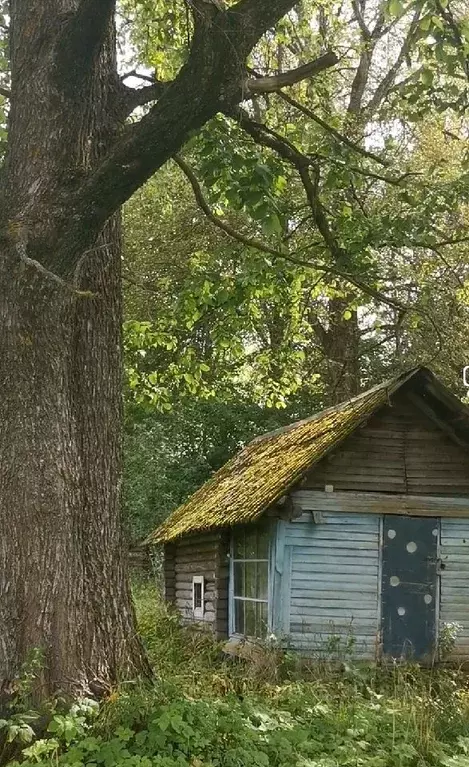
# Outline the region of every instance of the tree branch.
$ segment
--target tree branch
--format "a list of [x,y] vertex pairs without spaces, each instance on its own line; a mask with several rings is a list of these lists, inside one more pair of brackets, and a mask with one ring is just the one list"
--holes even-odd
[[281,89],[295,84],[305,79],[313,77],[338,63],[339,59],[335,52],[330,51],[322,56],[314,60],[295,69],[274,76],[260,77],[246,80],[245,87],[248,92],[255,95],[266,93],[278,92]]
[[[199,22],[193,38],[189,57],[177,76],[150,110],[139,122],[127,127],[98,168],[84,182],[76,192],[71,202],[71,209],[54,234],[55,264],[66,275],[72,271],[80,253],[90,246],[108,218],[157,170],[181,148],[191,134],[197,131],[223,107],[234,106],[244,97],[242,83],[247,55],[263,34],[295,5],[295,0],[241,0],[227,11],[216,10],[216,24],[211,14],[206,17],[198,16]],[[113,7],[115,0],[82,0],[81,13],[93,6]],[[50,237],[38,244],[38,261],[51,253]],[[100,38],[95,29],[93,36],[95,40]]]
[[8,99],[11,97],[11,93],[10,90],[1,86],[0,87],[0,95]]
[[125,107],[128,116],[131,112],[136,108],[147,104],[157,100],[164,94],[165,90],[169,87],[170,82],[155,81],[150,85],[139,88],[133,88],[123,85],[122,90]]
[[[293,70],[275,76],[251,78],[244,81],[242,85],[243,91],[256,95],[278,91],[282,88],[296,83],[309,77],[311,78],[323,71],[335,65],[339,60],[335,53],[329,52],[317,59]],[[135,70],[123,76],[122,80],[132,77],[140,77],[152,84],[141,88],[130,88],[123,85],[124,102],[128,113],[132,112],[136,107],[145,105],[160,98],[171,83],[157,80],[150,76],[139,75]]]
[[332,274],[343,279],[350,284],[358,288],[364,293],[394,308],[406,312],[410,309],[396,300],[388,297],[380,291],[367,285],[357,278],[333,266],[317,262],[313,262],[300,258],[296,255],[280,251],[254,238],[244,236],[239,231],[217,217],[212,211],[203,194],[202,189],[191,167],[180,157],[180,156],[176,155],[172,158],[188,179],[193,190],[196,201],[202,211],[215,226],[240,243],[265,253],[277,259],[282,259],[299,266],[317,270]]
[[359,5],[358,0],[352,0],[352,7],[355,18],[358,24],[364,41],[368,41],[371,37],[371,33],[366,23],[361,9]]
[[205,198],[200,184],[193,170],[184,160],[180,155],[175,154],[172,159],[184,174],[188,180],[192,188],[197,204],[209,221],[215,226],[226,234],[244,245],[255,249],[275,257],[279,256],[280,252],[259,240],[244,235],[214,214]]
[[[342,269],[341,264],[348,260],[345,250],[338,245],[328,223],[324,208],[320,202],[318,190],[319,175],[316,168],[314,183],[309,175],[309,167],[313,164],[311,159],[304,155],[292,144],[267,127],[254,122],[239,106],[235,113],[241,125],[252,138],[257,142],[272,149],[296,168],[302,181],[315,223],[323,239],[325,246],[334,260],[334,266],[324,265],[324,269],[348,282],[361,290],[365,293],[388,305],[403,311],[409,311],[409,307],[394,299],[388,297],[380,291],[364,283],[357,277]],[[292,255],[279,253],[280,257],[303,266],[312,266],[309,262]],[[318,264],[314,264],[314,268],[320,268]]]
[[376,45],[383,33],[383,26],[385,17],[384,12],[384,3],[381,2],[378,13],[376,24],[371,32],[366,26],[360,9],[357,3],[354,6],[354,12],[362,33],[363,47],[356,72],[352,82],[349,101],[347,108],[347,113],[349,117],[353,116],[357,117],[360,113],[362,106],[362,101],[369,78],[371,64]]
[[376,111],[388,94],[394,83],[397,74],[403,61],[408,54],[415,34],[417,32],[421,15],[421,8],[417,7],[408,31],[395,62],[390,68],[377,87],[370,101],[366,104],[365,109],[369,116],[373,116]]
[[337,141],[346,145],[355,152],[376,162],[385,167],[389,166],[388,162],[371,152],[363,148],[330,125],[323,120],[311,110],[288,95],[284,93],[279,93],[280,98],[292,106],[300,111],[319,125],[326,131],[335,137]]
[[290,0],[240,0],[227,11],[228,22],[242,42],[241,50],[245,58],[263,34],[268,30],[274,27],[280,19],[292,9],[297,3]]
[[469,56],[465,48],[465,43],[462,37],[461,32],[448,3],[444,8],[440,0],[436,0],[436,6],[440,16],[441,16],[448,26],[451,31],[454,43],[461,53],[464,71],[467,78],[469,81]]

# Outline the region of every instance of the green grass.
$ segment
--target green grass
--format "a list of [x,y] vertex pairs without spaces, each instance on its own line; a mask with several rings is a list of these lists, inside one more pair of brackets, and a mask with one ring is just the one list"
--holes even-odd
[[97,714],[68,715],[55,724],[50,737],[29,746],[18,764],[78,767],[277,767],[422,767],[438,765],[445,767],[469,767],[469,686],[467,676],[453,669],[421,670],[415,667],[376,668],[350,665],[300,664],[295,657],[270,648],[258,654],[253,662],[228,660],[211,637],[180,626],[176,615],[167,610],[155,590],[141,585],[134,589],[140,630],[155,671],[155,683],[146,686],[136,682],[123,683],[102,706]]

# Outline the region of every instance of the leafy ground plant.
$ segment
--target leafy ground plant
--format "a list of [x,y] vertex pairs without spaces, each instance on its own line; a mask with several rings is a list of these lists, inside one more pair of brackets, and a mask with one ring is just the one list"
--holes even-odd
[[282,658],[279,649],[266,648],[266,657],[254,669],[242,661],[227,661],[218,645],[208,636],[182,628],[177,617],[168,611],[150,588],[140,585],[135,592],[140,629],[156,671],[154,685],[124,684],[110,694],[97,715],[73,710],[62,717],[54,716],[45,738],[24,746],[22,756],[10,766],[127,767],[346,767],[469,767],[469,684],[463,672],[446,668],[429,671],[410,666],[379,669],[355,665],[303,667]]

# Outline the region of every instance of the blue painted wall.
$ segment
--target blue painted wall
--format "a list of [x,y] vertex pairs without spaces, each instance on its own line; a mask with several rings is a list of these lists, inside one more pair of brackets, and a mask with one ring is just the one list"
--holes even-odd
[[454,632],[455,639],[454,646],[449,655],[450,659],[456,660],[469,659],[469,519],[441,519],[441,543],[440,554],[442,567],[440,581],[441,596],[440,601],[440,617],[439,626],[442,639],[449,633]]
[[283,637],[290,648],[322,656],[351,656],[357,659],[375,659],[379,624],[380,550],[381,516],[366,514],[321,513],[316,523],[309,511],[294,521],[279,523],[277,530],[273,604],[274,632]]

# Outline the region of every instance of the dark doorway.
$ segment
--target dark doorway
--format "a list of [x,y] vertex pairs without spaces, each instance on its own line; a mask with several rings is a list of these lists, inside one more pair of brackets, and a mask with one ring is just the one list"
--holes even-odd
[[437,566],[437,551],[439,531],[439,519],[434,518],[387,515],[384,519],[382,563],[382,627],[383,655],[395,658],[405,658],[422,662],[430,662],[434,659],[436,634]]

